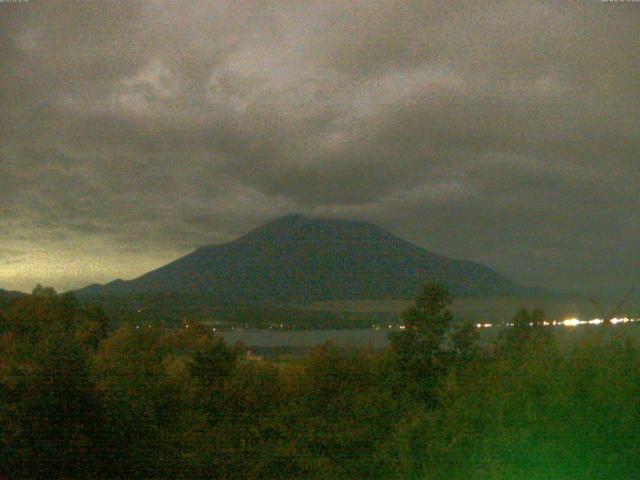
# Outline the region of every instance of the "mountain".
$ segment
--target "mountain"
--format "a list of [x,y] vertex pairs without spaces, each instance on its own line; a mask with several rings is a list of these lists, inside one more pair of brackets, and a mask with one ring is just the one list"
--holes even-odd
[[91,285],[75,292],[81,296],[122,296],[146,294],[179,294],[206,295],[221,304],[288,303],[329,300],[412,299],[427,281],[446,283],[457,297],[516,296],[526,297],[541,294],[542,290],[518,285],[488,267],[469,261],[449,259],[407,242],[372,224],[361,222],[331,219],[316,219],[298,215],[289,215],[266,224],[233,241],[218,245],[203,246],[174,262],[129,281],[118,280],[104,285]]
[[27,294],[22,292],[16,291],[10,291],[2,289],[0,289],[0,298],[13,299],[15,299],[27,296]]
[[16,300],[21,298],[27,296],[27,294],[21,292],[15,291],[8,291],[0,288],[0,309],[5,308],[10,305]]

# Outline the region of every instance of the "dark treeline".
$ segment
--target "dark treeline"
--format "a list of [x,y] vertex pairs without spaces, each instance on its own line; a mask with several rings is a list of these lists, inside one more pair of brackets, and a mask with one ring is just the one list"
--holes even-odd
[[474,327],[454,322],[449,307],[452,299],[444,287],[427,286],[402,318],[406,330],[392,335],[388,351],[342,350],[327,344],[300,358],[267,360],[252,357],[240,346],[229,346],[195,322],[170,329],[159,326],[122,325],[113,331],[102,310],[80,305],[72,295],[57,295],[52,289],[38,288],[30,296],[13,301],[0,315],[0,478],[135,479],[379,479],[634,479],[640,472],[640,355],[620,326],[588,329],[570,353],[561,353],[540,312],[518,312],[514,324],[490,345],[479,346]]
[[187,320],[213,324],[222,330],[237,327],[263,329],[275,328],[286,330],[339,329],[356,329],[371,328],[372,324],[384,325],[397,322],[397,314],[392,312],[368,312],[364,313],[341,311],[322,311],[290,305],[276,305],[247,301],[241,305],[225,303],[221,303],[219,298],[211,294],[137,294],[118,296],[81,296],[82,302],[102,307],[109,316],[119,324],[126,323],[161,325],[174,329]]

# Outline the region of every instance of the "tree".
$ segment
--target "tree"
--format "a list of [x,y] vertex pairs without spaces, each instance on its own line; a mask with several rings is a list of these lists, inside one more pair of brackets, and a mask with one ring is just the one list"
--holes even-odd
[[56,290],[52,287],[45,287],[39,284],[32,290],[32,296],[42,298],[56,298],[57,294]]
[[239,355],[239,351],[229,347],[223,339],[218,338],[213,341],[210,337],[206,343],[194,351],[189,366],[190,375],[194,379],[198,393],[198,405],[204,410],[211,425],[217,424],[222,413],[220,406],[223,400],[225,383],[235,369]]
[[67,475],[74,478],[93,476],[93,464],[96,458],[97,423],[95,416],[97,409],[90,376],[90,358],[75,334],[82,320],[82,312],[71,295],[57,295],[53,289],[38,286],[32,295],[20,299],[6,313],[6,319],[0,336],[0,471],[14,478],[60,478]]
[[477,343],[479,338],[479,334],[478,330],[472,322],[464,322],[456,328],[451,335],[451,341],[453,350],[457,356],[462,361],[466,361],[472,359],[478,352],[478,347]]
[[414,385],[421,390],[418,394],[432,400],[435,387],[439,379],[446,370],[447,363],[453,352],[446,349],[447,337],[450,331],[453,319],[453,315],[449,308],[454,299],[446,286],[431,283],[424,286],[422,291],[413,304],[403,314],[404,329],[400,332],[389,334],[392,351],[395,353],[399,370],[409,384]]
[[499,343],[499,350],[505,353],[520,353],[532,343],[541,344],[547,343],[550,338],[550,333],[549,329],[545,328],[544,323],[546,317],[543,311],[539,309],[535,309],[530,313],[525,309],[520,309],[513,318],[510,326],[507,326],[501,335]]
[[310,472],[322,472],[321,478],[390,478],[384,452],[388,449],[384,445],[391,434],[395,421],[405,410],[403,396],[394,394],[388,378],[392,373],[387,368],[386,357],[366,350],[349,350],[341,349],[326,343],[307,356],[300,392],[299,410],[296,415],[298,425],[292,432],[292,437],[299,436],[298,459],[306,478],[317,478]]

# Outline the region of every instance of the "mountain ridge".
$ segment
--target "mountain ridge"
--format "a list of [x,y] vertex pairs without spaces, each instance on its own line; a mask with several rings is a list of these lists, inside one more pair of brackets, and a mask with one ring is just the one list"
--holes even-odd
[[285,303],[330,300],[413,298],[425,282],[434,281],[447,284],[456,296],[528,296],[542,294],[545,290],[518,285],[487,266],[472,261],[450,259],[413,244],[373,224],[350,220],[308,217],[293,213],[257,227],[235,240],[217,245],[206,245],[159,268],[127,281],[119,279],[103,285],[94,284],[75,291],[80,296],[115,296],[142,294],[209,294],[222,303]]

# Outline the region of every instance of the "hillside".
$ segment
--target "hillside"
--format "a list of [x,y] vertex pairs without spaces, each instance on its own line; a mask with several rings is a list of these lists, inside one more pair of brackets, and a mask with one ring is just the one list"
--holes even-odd
[[0,309],[5,308],[10,305],[16,300],[27,295],[21,292],[13,291],[8,291],[0,288]]

